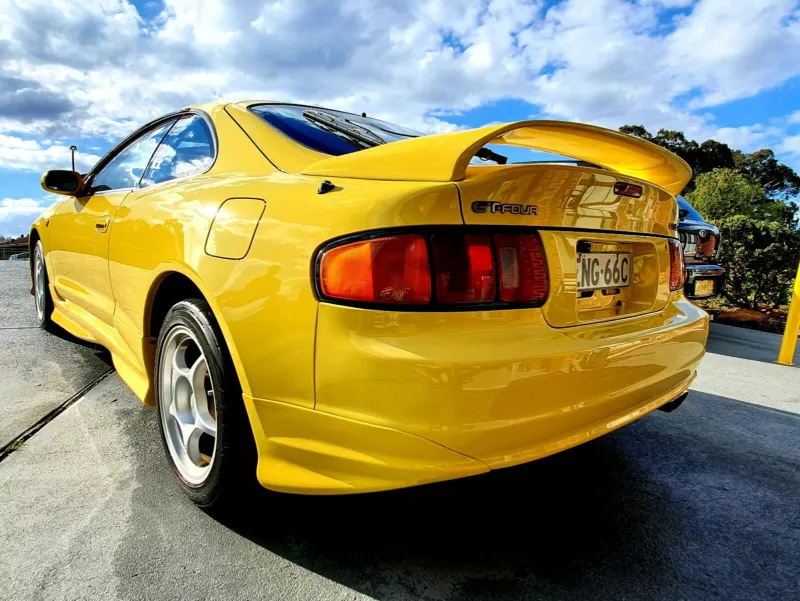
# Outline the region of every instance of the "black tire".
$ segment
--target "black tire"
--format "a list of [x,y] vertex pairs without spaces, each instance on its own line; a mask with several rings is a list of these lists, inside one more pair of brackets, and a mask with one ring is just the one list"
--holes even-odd
[[[232,500],[239,500],[243,494],[256,488],[256,468],[257,456],[252,432],[245,410],[240,383],[222,335],[206,300],[194,298],[182,301],[174,305],[167,314],[159,333],[154,379],[156,401],[159,414],[158,423],[166,456],[185,494],[197,505],[205,510],[216,512],[230,508]],[[166,437],[162,406],[165,401],[160,383],[163,369],[162,362],[166,342],[171,330],[181,325],[193,333],[205,357],[213,390],[216,412],[216,437],[213,460],[206,479],[200,484],[191,484],[183,477],[171,455]]]
[[[58,328],[52,320],[52,315],[54,307],[49,287],[49,278],[42,244],[40,240],[37,240],[34,249],[31,266],[32,279],[34,291],[34,300],[36,304],[37,314],[37,320],[39,327],[51,333]],[[43,311],[40,311],[38,294],[41,281],[37,276],[37,270],[40,262],[43,272],[44,284],[43,288],[44,302],[44,306]]]

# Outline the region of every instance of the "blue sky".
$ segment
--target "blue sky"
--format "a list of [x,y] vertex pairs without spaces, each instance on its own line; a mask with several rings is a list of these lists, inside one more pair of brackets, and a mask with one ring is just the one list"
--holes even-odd
[[161,114],[192,103],[213,99],[264,98],[306,102],[367,113],[428,132],[532,118],[576,120],[613,128],[628,123],[679,130],[700,141],[713,138],[748,152],[769,146],[790,166],[800,171],[800,7],[796,0],[562,0],[462,0],[455,11],[450,0],[418,0],[388,3],[382,0],[238,0],[99,0],[88,4],[62,0],[0,0],[0,191],[0,235],[23,234],[43,207],[52,202],[38,185],[42,170],[69,166],[69,144],[79,146],[78,166],[85,171],[125,134]]

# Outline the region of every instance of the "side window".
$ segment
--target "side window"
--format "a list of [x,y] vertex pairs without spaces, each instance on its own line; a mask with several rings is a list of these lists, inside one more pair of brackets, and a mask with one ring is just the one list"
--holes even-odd
[[105,191],[135,187],[139,181],[147,164],[159,143],[174,122],[169,122],[145,134],[129,145],[112,159],[93,179],[92,188],[96,191]]
[[174,179],[202,173],[208,170],[214,162],[215,152],[213,137],[208,126],[202,117],[195,115],[180,119],[164,138],[155,153],[142,179],[141,186],[144,187]]

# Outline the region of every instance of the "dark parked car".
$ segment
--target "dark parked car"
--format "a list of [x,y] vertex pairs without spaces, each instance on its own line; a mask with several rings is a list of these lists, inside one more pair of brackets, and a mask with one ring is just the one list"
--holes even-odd
[[717,294],[722,288],[725,277],[725,269],[715,263],[720,246],[720,234],[717,227],[705,221],[693,207],[682,196],[678,196],[679,212],[679,236],[684,249],[686,268],[685,295],[690,298],[708,298]]

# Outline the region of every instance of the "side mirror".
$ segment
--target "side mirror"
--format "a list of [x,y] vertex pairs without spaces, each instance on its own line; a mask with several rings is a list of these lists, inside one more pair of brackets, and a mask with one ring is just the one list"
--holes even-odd
[[83,186],[83,178],[79,173],[69,170],[51,170],[44,173],[41,179],[41,185],[44,190],[52,193],[71,196],[76,196],[80,191]]

